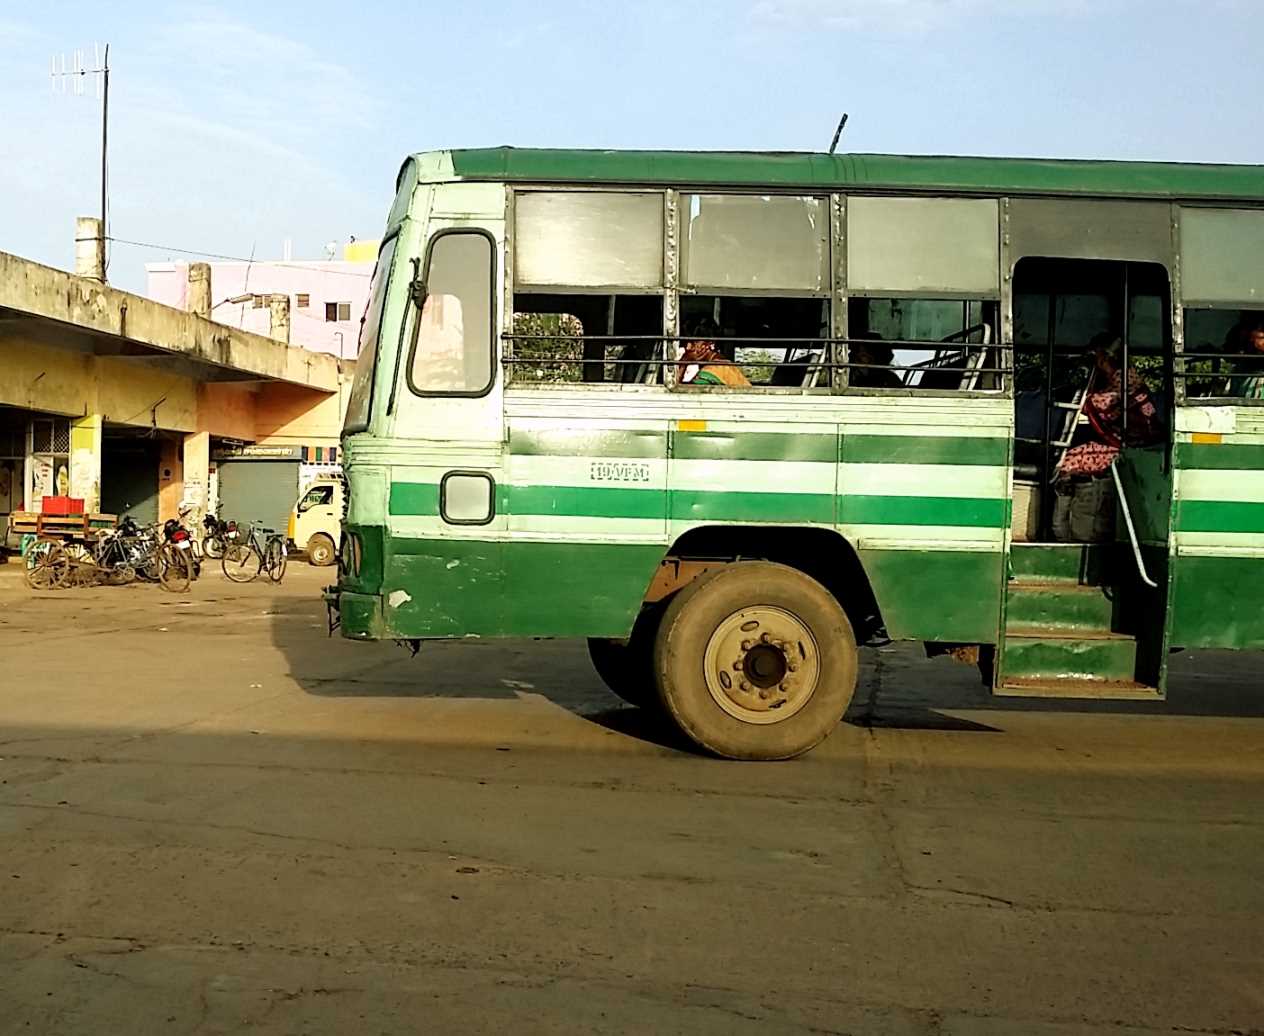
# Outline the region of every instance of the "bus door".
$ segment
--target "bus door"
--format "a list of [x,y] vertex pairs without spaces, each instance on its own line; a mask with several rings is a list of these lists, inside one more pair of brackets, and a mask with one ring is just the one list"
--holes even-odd
[[[1173,355],[1170,261],[1170,207],[1146,203],[1015,202],[1012,217],[1046,221],[1043,232],[1025,235],[1043,245],[1078,242],[1063,255],[1019,254],[1013,265],[1012,300],[1016,411],[1011,542],[1005,617],[994,674],[994,693],[1005,695],[1084,698],[1161,698],[1165,680],[1172,497]],[[1015,244],[1024,244],[1024,233],[1015,227]],[[1128,258],[1102,259],[1114,250]]]
[[419,207],[415,239],[406,243],[411,255],[409,314],[402,327],[389,408],[388,562],[383,585],[388,631],[395,635],[455,636],[497,632],[500,627],[501,542],[506,524],[502,503],[504,422],[503,378],[499,361],[502,242],[504,238],[504,188],[493,184],[443,184],[432,188],[428,212]]

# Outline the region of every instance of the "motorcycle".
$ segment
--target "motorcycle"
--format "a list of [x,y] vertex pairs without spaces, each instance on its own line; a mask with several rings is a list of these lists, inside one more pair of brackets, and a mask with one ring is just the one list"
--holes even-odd
[[207,513],[202,522],[204,531],[202,543],[202,551],[208,558],[215,559],[222,558],[229,543],[237,539],[238,532],[236,522],[218,519],[215,515]]
[[170,519],[163,525],[163,542],[161,550],[160,580],[164,589],[178,592],[188,589],[191,582],[200,576],[200,560],[196,544],[188,529],[183,526],[183,511],[180,518]]

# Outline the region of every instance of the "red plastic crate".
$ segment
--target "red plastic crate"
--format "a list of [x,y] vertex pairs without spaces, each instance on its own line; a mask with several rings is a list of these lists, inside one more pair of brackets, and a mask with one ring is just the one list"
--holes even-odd
[[73,498],[66,496],[43,496],[42,501],[42,514],[52,516],[67,516],[84,514],[84,500],[80,498]]

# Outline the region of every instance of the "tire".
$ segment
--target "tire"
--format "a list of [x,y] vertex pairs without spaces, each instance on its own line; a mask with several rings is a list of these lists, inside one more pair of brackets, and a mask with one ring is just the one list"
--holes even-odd
[[609,690],[625,702],[636,707],[657,709],[659,704],[654,674],[653,661],[654,637],[663,613],[662,605],[654,604],[643,608],[634,625],[630,639],[589,638],[588,643],[590,659],[599,677]]
[[839,725],[856,687],[858,654],[853,630],[840,604],[818,582],[792,568],[768,562],[738,562],[688,584],[668,605],[654,641],[653,666],[662,707],[685,735],[705,750],[726,758],[746,760],[785,760],[812,749]]
[[218,560],[223,557],[225,548],[225,542],[219,535],[212,535],[206,537],[203,541],[203,551],[206,557],[211,559]]
[[192,572],[193,560],[189,552],[180,550],[170,543],[162,548],[160,556],[160,582],[163,589],[170,592],[184,592],[188,590],[192,580]]
[[309,563],[317,567],[326,567],[335,563],[336,557],[336,547],[331,537],[323,533],[316,533],[307,542],[306,551]]
[[260,574],[263,557],[246,545],[238,543],[226,545],[221,564],[225,576],[231,581],[244,584],[252,581]]
[[283,541],[276,539],[271,539],[265,549],[264,565],[272,582],[279,584],[283,579],[287,563],[287,553]]

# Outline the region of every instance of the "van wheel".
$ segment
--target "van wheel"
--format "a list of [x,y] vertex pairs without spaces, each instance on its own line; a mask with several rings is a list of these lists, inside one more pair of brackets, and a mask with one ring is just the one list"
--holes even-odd
[[654,670],[662,706],[686,736],[709,752],[732,759],[759,760],[787,759],[809,751],[838,726],[851,700],[857,681],[857,649],[852,627],[838,601],[816,581],[793,568],[768,562],[742,562],[729,565],[686,586],[667,607],[654,642]]
[[607,688],[628,704],[645,708],[657,708],[658,703],[653,666],[653,653],[655,634],[663,613],[662,605],[657,604],[644,606],[634,625],[630,637],[626,639],[590,638],[588,644],[590,659],[598,675]]
[[321,567],[325,567],[334,563],[336,556],[336,550],[335,545],[331,537],[323,533],[317,533],[312,536],[307,543],[306,551],[310,565]]

